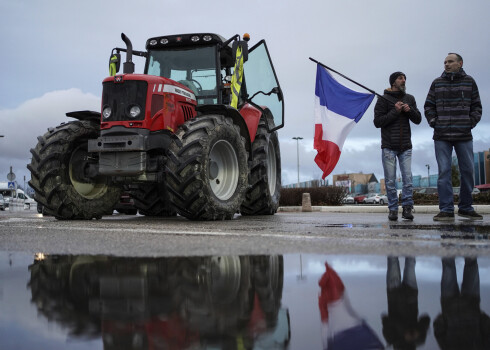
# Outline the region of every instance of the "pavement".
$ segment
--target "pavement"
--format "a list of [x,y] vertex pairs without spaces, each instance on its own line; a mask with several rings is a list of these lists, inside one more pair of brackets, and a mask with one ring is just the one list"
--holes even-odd
[[[311,206],[311,211],[314,212],[347,213],[389,213],[388,207],[381,205],[369,205],[360,204],[356,205],[328,206]],[[439,213],[439,207],[436,205],[414,205],[414,214],[435,214]],[[309,212],[308,207],[303,210],[303,206],[289,206],[287,207],[279,207],[278,212],[302,212],[304,211]],[[490,205],[473,205],[476,212],[482,215],[490,214]],[[455,209],[455,213],[457,213],[458,208],[456,204]],[[399,212],[401,213],[402,209],[400,205]]]

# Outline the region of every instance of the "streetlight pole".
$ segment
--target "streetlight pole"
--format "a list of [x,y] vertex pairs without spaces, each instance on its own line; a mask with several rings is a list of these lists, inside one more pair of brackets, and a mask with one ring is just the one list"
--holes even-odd
[[430,187],[430,165],[428,164],[426,164],[427,169],[428,173],[428,186],[426,187]]
[[299,140],[301,140],[304,138],[300,137],[293,137],[292,139],[296,140],[297,142],[297,186],[299,189]]

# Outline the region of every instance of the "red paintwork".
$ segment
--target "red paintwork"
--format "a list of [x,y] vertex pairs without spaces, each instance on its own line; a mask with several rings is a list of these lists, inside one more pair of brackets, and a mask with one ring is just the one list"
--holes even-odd
[[262,114],[262,112],[253,106],[247,103],[240,109],[240,113],[244,119],[248,129],[251,141],[252,142],[254,141],[258,126],[260,118]]
[[[122,74],[123,81],[134,80],[147,81],[148,85],[146,104],[145,119],[137,121],[128,121],[104,122],[101,118],[101,130],[108,129],[114,126],[123,126],[129,128],[143,128],[151,131],[168,130],[175,132],[178,126],[185,122],[184,115],[181,106],[184,105],[190,106],[193,113],[194,118],[197,114],[195,108],[197,101],[177,94],[164,92],[162,88],[166,85],[172,85],[188,92],[192,94],[192,91],[181,84],[172,80],[165,78],[156,76],[137,74]],[[162,95],[164,98],[163,108],[152,116],[151,113],[151,106],[153,95]],[[108,77],[103,82],[109,82],[114,81],[115,77]],[[119,74],[117,77],[121,77]]]
[[[173,93],[162,92],[165,85],[172,85],[191,93],[193,92],[183,85],[170,79],[156,76],[137,74],[124,74],[104,79],[104,82],[111,82],[122,78],[122,82],[116,82],[124,84],[124,81],[133,80],[147,81],[148,85],[145,116],[145,120],[133,121],[126,121],[106,122],[101,119],[101,130],[109,129],[115,126],[123,126],[127,128],[143,128],[151,131],[168,130],[175,132],[179,126],[185,122],[184,114],[182,108],[182,104],[191,107],[192,117],[196,117],[197,113],[195,108],[198,102],[186,97]],[[247,103],[239,111],[245,122],[249,132],[251,142],[254,141],[262,111]],[[151,117],[151,111],[152,97],[155,95],[163,95],[164,99],[163,108]]]
[[362,203],[365,198],[368,196],[366,195],[359,195],[354,197],[354,201],[357,203]]

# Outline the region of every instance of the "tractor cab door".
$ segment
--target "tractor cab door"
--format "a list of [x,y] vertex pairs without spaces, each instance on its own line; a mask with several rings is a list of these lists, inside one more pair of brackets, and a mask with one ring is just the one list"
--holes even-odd
[[262,40],[249,50],[248,59],[244,64],[244,73],[246,84],[247,93],[249,97],[249,102],[261,109],[268,108],[273,117],[273,123],[269,122],[268,126],[269,132],[276,130],[284,126],[284,103],[283,96],[267,47],[265,40]]

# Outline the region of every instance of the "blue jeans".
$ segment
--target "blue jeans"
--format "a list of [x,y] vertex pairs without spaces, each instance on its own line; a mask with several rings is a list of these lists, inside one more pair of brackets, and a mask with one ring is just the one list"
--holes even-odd
[[397,151],[386,148],[382,148],[382,158],[385,180],[385,184],[388,200],[388,206],[389,210],[396,211],[398,210],[398,197],[396,187],[396,158],[398,158],[403,184],[401,201],[403,206],[413,206],[413,189],[412,180],[411,163],[412,151],[411,149],[404,151]]
[[435,147],[435,153],[438,166],[438,180],[437,184],[439,197],[439,210],[445,212],[454,212],[454,201],[451,177],[452,153],[454,147],[458,161],[461,182],[460,187],[459,201],[458,205],[459,209],[467,211],[474,211],[473,206],[472,192],[474,185],[473,168],[474,164],[473,159],[473,141],[467,141],[453,142],[447,141],[434,141]]

